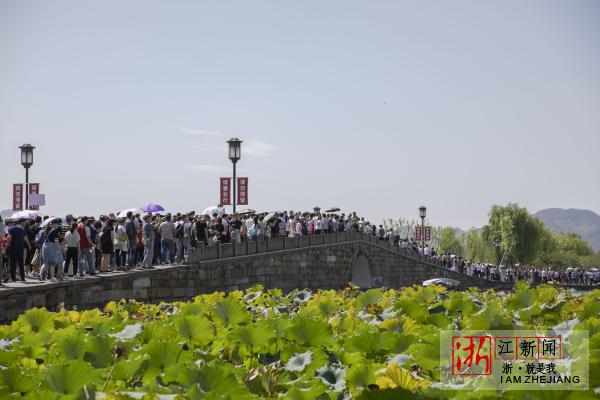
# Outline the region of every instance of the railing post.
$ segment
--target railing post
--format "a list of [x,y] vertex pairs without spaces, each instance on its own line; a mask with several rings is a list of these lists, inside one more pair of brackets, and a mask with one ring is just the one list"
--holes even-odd
[[269,252],[270,250],[270,245],[269,247],[270,239],[271,238],[265,238],[266,243],[265,248],[266,248],[266,252]]
[[217,245],[218,246],[217,249],[217,259],[220,259],[222,256],[222,251],[221,242],[219,241]]
[[286,238],[287,240],[287,235],[284,234],[283,239],[283,249],[286,249],[287,247],[287,243]]
[[249,242],[248,238],[246,238],[245,243],[246,251],[246,255],[250,254],[249,253]]

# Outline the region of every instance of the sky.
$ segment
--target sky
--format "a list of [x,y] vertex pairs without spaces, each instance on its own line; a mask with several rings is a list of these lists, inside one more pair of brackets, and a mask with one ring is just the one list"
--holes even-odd
[[226,142],[232,136],[244,141],[237,175],[249,177],[249,207],[259,210],[300,210],[336,206],[380,223],[383,218],[418,218],[418,207],[425,204],[431,224],[467,227],[485,225],[490,205],[516,202],[533,212],[547,207],[584,208],[600,212],[600,1],[585,1],[279,1],[42,1],[0,0],[0,210],[12,208],[12,184],[25,181],[18,146],[26,142],[36,146],[29,182],[39,182],[48,204],[41,211],[49,215],[94,215],[157,202],[170,211],[201,210],[219,201],[219,177],[232,175]]

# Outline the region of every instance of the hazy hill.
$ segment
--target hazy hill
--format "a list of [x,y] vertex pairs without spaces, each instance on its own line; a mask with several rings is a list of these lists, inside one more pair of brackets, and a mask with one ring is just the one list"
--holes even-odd
[[549,228],[556,232],[572,232],[578,234],[590,244],[595,251],[600,251],[600,216],[590,210],[572,209],[548,208],[539,211],[533,215],[539,219]]

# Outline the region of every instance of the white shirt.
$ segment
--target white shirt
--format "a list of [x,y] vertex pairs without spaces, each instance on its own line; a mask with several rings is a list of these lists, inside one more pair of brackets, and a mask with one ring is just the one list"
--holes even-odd
[[65,236],[65,240],[67,247],[73,247],[77,248],[79,244],[80,238],[80,237],[79,233],[75,230],[74,232],[68,231]]

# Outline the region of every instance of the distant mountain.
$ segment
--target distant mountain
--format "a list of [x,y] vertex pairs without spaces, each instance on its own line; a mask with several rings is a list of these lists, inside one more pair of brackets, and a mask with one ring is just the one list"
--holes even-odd
[[600,216],[590,210],[550,208],[541,210],[533,215],[542,221],[547,227],[556,232],[570,232],[578,234],[591,245],[595,252],[600,250]]

